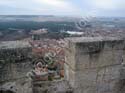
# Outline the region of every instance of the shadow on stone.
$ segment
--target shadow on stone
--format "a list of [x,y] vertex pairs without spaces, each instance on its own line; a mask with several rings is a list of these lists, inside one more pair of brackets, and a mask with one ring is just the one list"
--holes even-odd
[[16,93],[11,91],[10,90],[4,91],[5,90],[0,90],[0,93]]

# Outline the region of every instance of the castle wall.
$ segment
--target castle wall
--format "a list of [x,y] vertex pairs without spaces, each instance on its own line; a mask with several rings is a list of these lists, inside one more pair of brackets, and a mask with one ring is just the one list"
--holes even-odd
[[0,50],[0,75],[1,73],[0,78],[0,82],[6,81],[8,80],[15,79],[23,77],[25,77],[27,72],[31,70],[32,66],[31,53],[31,49],[29,48],[23,48],[19,49],[4,49]]
[[32,58],[31,54],[32,50],[31,47],[20,47],[20,45],[17,49],[16,47],[14,48],[8,48],[0,49],[0,91],[8,91],[6,90],[14,91],[14,93],[32,93],[32,88],[31,83],[26,75],[27,75],[27,73],[31,70],[33,66],[32,65]]
[[121,86],[120,83],[124,78],[124,76],[122,76],[123,78],[121,79],[121,73],[123,74],[125,73],[121,72],[122,67],[121,63],[122,65],[124,62],[124,50],[123,52],[124,46],[124,40],[116,38],[108,37],[110,38],[101,38],[103,37],[91,38],[87,37],[85,38],[77,38],[67,39],[68,44],[67,45],[66,50],[66,54],[65,73],[65,78],[70,84],[74,89],[74,93],[119,93],[121,89],[120,90]]

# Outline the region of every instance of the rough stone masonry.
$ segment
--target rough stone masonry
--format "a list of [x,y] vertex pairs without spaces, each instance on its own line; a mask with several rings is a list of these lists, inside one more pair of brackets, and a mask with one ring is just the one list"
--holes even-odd
[[32,69],[32,65],[31,58],[32,60],[31,53],[32,49],[29,43],[25,41],[8,41],[4,42],[5,41],[1,42],[0,43],[0,93],[31,93],[32,90],[30,81],[28,80],[26,76],[27,72],[31,70]]
[[114,37],[83,37],[81,38],[69,38],[65,40],[67,40],[66,53],[65,72],[65,78],[70,84],[73,88],[74,89],[74,93],[125,93],[124,87],[125,85],[125,77],[124,58],[124,52],[125,44],[124,39],[122,39]]

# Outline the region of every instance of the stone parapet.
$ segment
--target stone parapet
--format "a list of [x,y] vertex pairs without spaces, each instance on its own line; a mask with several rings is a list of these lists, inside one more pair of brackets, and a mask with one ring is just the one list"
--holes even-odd
[[79,38],[68,38],[67,41],[66,53],[65,74],[65,79],[68,80],[71,85],[74,89],[75,93],[116,93],[117,85],[119,81],[120,77],[120,69],[122,68],[121,65],[124,61],[123,54],[124,54],[125,42],[124,40],[119,38],[113,37],[83,37]]

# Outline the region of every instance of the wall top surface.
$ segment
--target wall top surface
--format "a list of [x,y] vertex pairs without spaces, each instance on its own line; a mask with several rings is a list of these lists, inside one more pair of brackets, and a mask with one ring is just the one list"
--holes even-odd
[[28,43],[30,42],[22,41],[2,41],[4,42],[0,42],[0,49],[8,49],[21,48],[27,48],[32,46]]
[[123,41],[124,39],[116,37],[73,37],[71,38],[66,38],[67,41],[74,43],[81,43],[94,42],[105,42],[112,41],[110,42],[115,41]]

